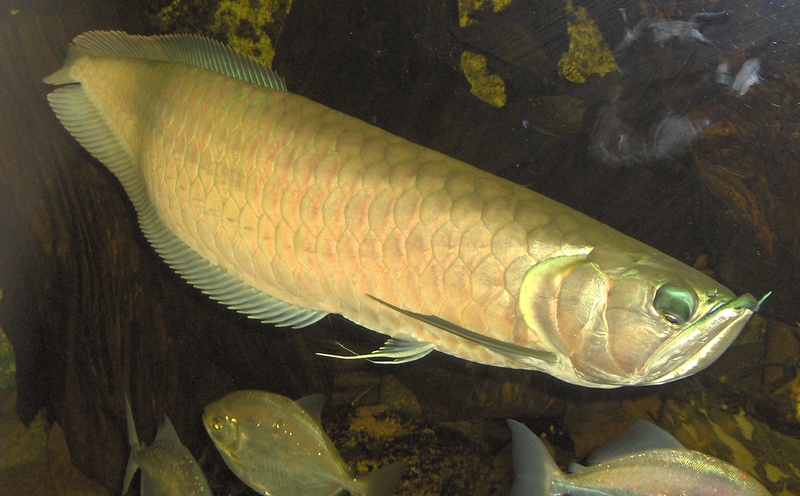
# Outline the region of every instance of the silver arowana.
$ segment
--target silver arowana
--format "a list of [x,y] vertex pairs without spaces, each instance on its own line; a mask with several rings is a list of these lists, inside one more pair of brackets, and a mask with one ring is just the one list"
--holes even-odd
[[61,86],[49,95],[50,104],[63,124],[82,145],[118,177],[136,208],[142,230],[161,256],[187,280],[217,300],[256,319],[282,326],[303,327],[335,312],[365,327],[392,336],[379,351],[355,357],[400,362],[421,358],[434,349],[475,362],[505,367],[541,370],[568,382],[593,387],[660,384],[697,372],[712,363],[732,342],[759,304],[749,293],[737,298],[730,290],[690,267],[542,195],[289,92],[275,72],[215,41],[193,36],[139,37],[117,32],[89,32],[76,37],[63,67],[44,81]]

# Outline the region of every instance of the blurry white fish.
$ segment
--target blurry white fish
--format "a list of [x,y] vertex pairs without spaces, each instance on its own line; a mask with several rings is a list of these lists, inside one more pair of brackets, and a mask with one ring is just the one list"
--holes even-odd
[[668,20],[652,22],[650,26],[655,42],[662,44],[672,38],[676,38],[682,41],[689,41],[695,39],[704,43],[711,44],[710,40],[701,34],[698,28],[700,24],[694,21]]
[[730,65],[728,61],[724,60],[717,66],[716,71],[716,82],[723,85],[727,86],[731,84],[730,72]]
[[[682,42],[689,42],[696,40],[708,44],[713,43],[698,30],[706,24],[724,22],[727,17],[727,12],[718,12],[716,13],[698,13],[693,15],[687,20],[668,20],[646,17],[642,19],[632,28],[626,28],[625,36],[615,49],[615,54],[619,54],[639,39],[642,34],[646,29],[650,29],[654,42],[662,45],[673,38],[677,39]],[[627,16],[624,8],[619,9],[624,21],[627,25]]]
[[131,453],[126,470],[122,495],[126,494],[133,476],[141,468],[141,496],[176,495],[184,496],[201,495],[211,495],[212,493],[202,470],[188,449],[182,445],[172,424],[166,415],[163,423],[159,426],[155,440],[149,447],[139,442],[129,401],[126,395],[126,416],[129,441],[131,446]]
[[687,150],[691,141],[711,123],[706,119],[697,119],[684,115],[668,115],[659,122],[653,133],[652,147],[650,155],[650,159],[662,159]]
[[515,478],[511,496],[569,495],[597,496],[610,495],[643,496],[651,495],[682,496],[724,495],[729,496],[766,496],[770,494],[758,481],[736,467],[716,458],[685,448],[667,432],[644,420],[639,420],[628,430],[613,438],[589,456],[589,467],[576,464],[570,466],[571,475],[561,472],[542,442],[524,425],[513,420],[506,420],[512,432],[512,447]]
[[332,496],[346,490],[354,495],[387,496],[393,492],[405,468],[404,462],[396,462],[364,476],[354,477],[321,426],[320,416],[324,396],[320,394],[305,397],[295,401],[280,395],[263,391],[245,390],[231,393],[207,407],[203,416],[204,425],[227,465],[242,481],[261,494],[284,496]]
[[743,96],[748,91],[751,86],[760,82],[761,80],[759,73],[761,64],[759,58],[751,58],[744,63],[731,84],[731,90],[741,96]]

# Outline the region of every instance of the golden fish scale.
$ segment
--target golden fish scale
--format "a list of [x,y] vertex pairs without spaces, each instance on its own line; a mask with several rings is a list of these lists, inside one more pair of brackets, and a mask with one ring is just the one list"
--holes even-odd
[[[242,280],[279,299],[308,308],[339,314],[367,327],[391,335],[404,334],[435,344],[439,350],[476,361],[519,367],[520,362],[500,359],[483,347],[429,327],[371,300],[367,294],[418,313],[435,315],[477,332],[533,348],[548,348],[546,342],[529,330],[516,310],[522,276],[537,260],[573,249],[568,240],[610,242],[623,237],[606,226],[541,195],[294,94],[268,89],[195,67],[130,59],[100,60],[86,56],[73,70],[89,70],[92,75],[78,77],[119,130],[120,136],[139,159],[148,192],[162,220],[181,239],[201,255]],[[510,335],[493,335],[492,330],[507,329],[514,322]],[[628,238],[624,242],[645,246]]]

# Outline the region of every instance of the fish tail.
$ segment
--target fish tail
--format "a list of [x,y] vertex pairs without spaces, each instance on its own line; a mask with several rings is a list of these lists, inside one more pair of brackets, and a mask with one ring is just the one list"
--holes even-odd
[[358,478],[363,485],[363,496],[390,496],[394,491],[399,482],[404,471],[407,465],[402,461],[398,461]]
[[510,496],[542,496],[554,494],[552,488],[554,480],[559,478],[562,473],[539,438],[523,424],[510,419],[506,421],[512,432],[512,455],[515,478]]
[[126,494],[128,490],[131,481],[134,475],[139,468],[135,455],[141,448],[138,438],[134,422],[130,403],[127,394],[125,395],[126,409],[126,417],[129,442],[131,447],[131,451],[125,474],[122,494]]
[[52,74],[44,78],[43,81],[48,84],[55,85],[61,85],[80,82],[72,75],[71,70],[74,63],[83,53],[79,48],[72,44],[69,48],[67,57],[62,67]]

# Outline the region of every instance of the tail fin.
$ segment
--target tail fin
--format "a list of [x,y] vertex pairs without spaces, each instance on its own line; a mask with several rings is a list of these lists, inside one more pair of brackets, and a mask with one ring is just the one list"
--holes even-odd
[[540,439],[521,423],[508,419],[507,423],[512,432],[512,454],[515,479],[510,496],[543,496],[552,494],[553,480],[562,475],[560,470]]
[[141,448],[138,438],[134,422],[130,403],[127,394],[125,395],[127,427],[129,442],[131,447],[131,451],[125,474],[124,483],[122,493],[123,495],[127,493],[131,481],[136,472],[139,468],[135,455]]
[[364,496],[390,496],[394,491],[399,482],[404,471],[407,465],[402,461],[398,461],[358,478],[364,485]]

